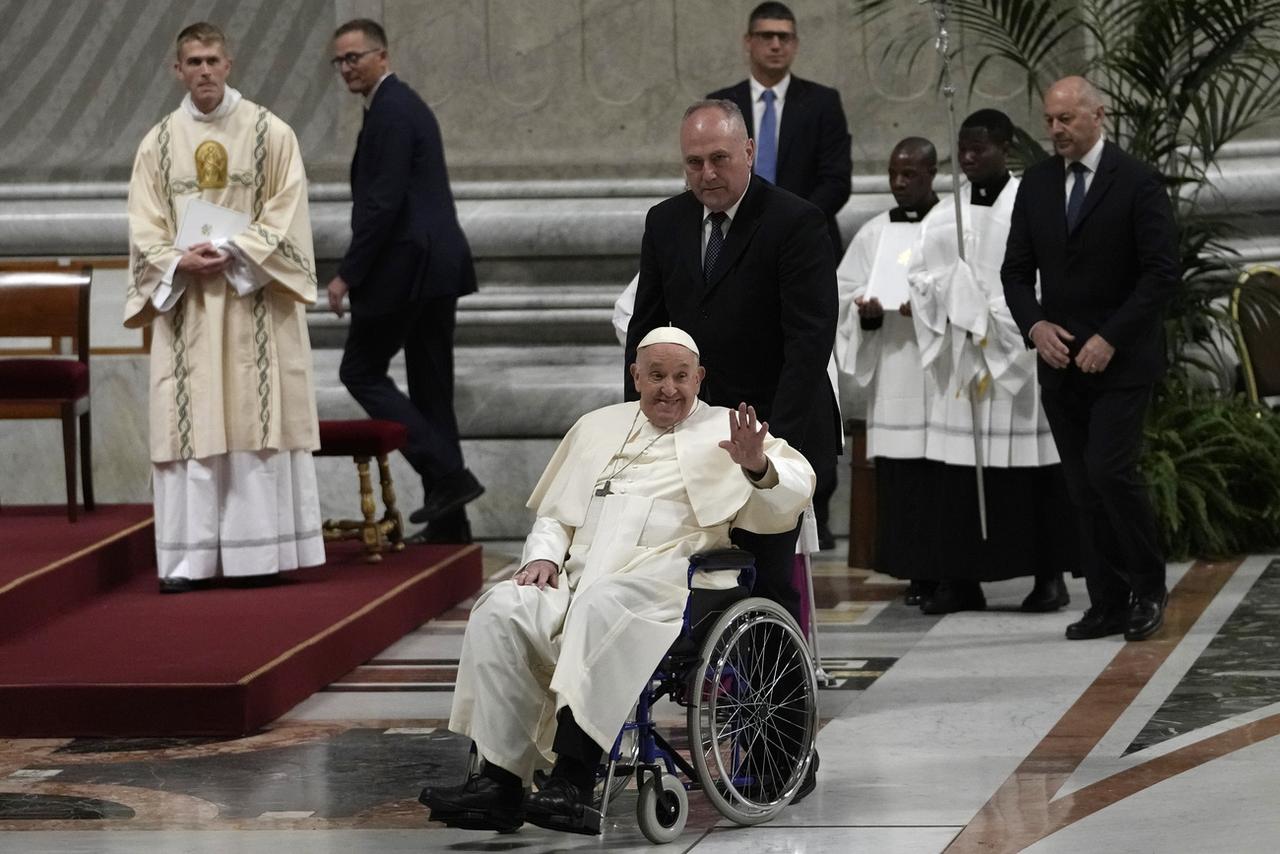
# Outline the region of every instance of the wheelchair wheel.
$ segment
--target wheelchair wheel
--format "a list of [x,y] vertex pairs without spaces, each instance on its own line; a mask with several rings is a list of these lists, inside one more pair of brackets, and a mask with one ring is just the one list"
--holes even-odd
[[688,797],[683,785],[675,775],[650,773],[640,786],[637,802],[637,822],[643,835],[652,843],[663,844],[674,840],[684,831],[688,815]]
[[720,813],[737,824],[748,825],[768,821],[789,804],[803,782],[810,763],[817,732],[817,682],[806,641],[791,616],[778,604],[758,597],[741,601],[725,611],[705,638],[696,667],[690,675],[688,721],[690,752],[704,791]]

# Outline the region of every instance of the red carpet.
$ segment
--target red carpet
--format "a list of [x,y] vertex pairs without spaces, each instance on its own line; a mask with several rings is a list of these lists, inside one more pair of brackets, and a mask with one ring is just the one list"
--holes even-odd
[[151,505],[99,505],[95,511],[82,513],[75,524],[67,521],[65,506],[49,506],[6,506],[0,509],[0,642],[128,580],[138,568],[154,567],[154,538]]
[[[66,556],[88,549],[73,560],[54,558],[33,579],[0,584],[0,625],[19,616],[11,597],[31,603],[31,584],[46,590],[99,588],[96,595],[81,597],[75,604],[43,603],[39,619],[23,617],[24,629],[0,637],[0,737],[219,735],[239,735],[254,731],[368,659],[417,626],[479,590],[482,576],[480,547],[411,547],[376,564],[365,564],[359,542],[328,544],[329,564],[286,574],[289,584],[259,589],[217,589],[164,597],[157,593],[153,558],[134,560],[154,536],[151,527],[123,514],[116,519],[130,533],[93,548],[82,544],[83,535],[63,519],[58,532]],[[16,513],[8,507],[0,518],[0,540],[7,546],[24,531],[14,531]],[[119,556],[128,557],[132,571],[122,571]],[[19,529],[40,524],[35,516]]]

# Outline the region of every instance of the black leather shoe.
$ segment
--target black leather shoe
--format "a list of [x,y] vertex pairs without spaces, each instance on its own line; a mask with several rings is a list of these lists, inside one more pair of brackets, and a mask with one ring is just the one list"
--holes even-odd
[[524,822],[524,791],[502,785],[480,774],[474,774],[460,786],[423,788],[418,801],[431,809],[430,820],[442,822],[451,827],[476,830],[489,830],[505,833],[515,832]]
[[404,542],[409,545],[432,544],[469,544],[473,542],[470,526],[468,522],[464,520],[460,526],[435,523],[430,523],[415,533],[405,538]]
[[1050,580],[1044,580],[1037,578],[1031,592],[1025,597],[1020,606],[1020,611],[1034,613],[1045,613],[1057,611],[1069,604],[1070,598],[1063,578],[1060,574],[1055,576]]
[[463,470],[437,482],[425,499],[423,506],[410,515],[410,521],[416,524],[432,521],[460,508],[484,494],[485,489],[468,469]]
[[525,803],[525,817],[528,822],[543,828],[589,835],[599,835],[601,828],[601,815],[591,804],[591,792],[584,793],[568,780],[562,777],[550,776],[542,788],[528,796]]
[[920,608],[923,613],[934,615],[952,613],[969,610],[984,610],[986,606],[985,598],[978,582],[941,581],[935,591],[921,602]]
[[820,765],[818,752],[815,749],[806,775],[801,785],[796,794],[792,799],[789,805],[796,805],[814,791],[816,787],[816,774]]
[[1139,641],[1147,639],[1160,629],[1163,624],[1168,597],[1167,592],[1163,592],[1156,596],[1136,596],[1129,609],[1124,628],[1124,636],[1127,641]]
[[918,580],[911,580],[908,585],[904,598],[904,603],[909,606],[919,606],[923,600],[931,596],[938,586],[938,582],[934,581]]
[[1064,637],[1071,640],[1094,639],[1122,633],[1126,630],[1126,615],[1125,611],[1105,610],[1095,607],[1086,610],[1080,620],[1067,626]]
[[174,594],[212,588],[217,579],[191,579],[180,577],[159,578],[159,593],[164,594]]

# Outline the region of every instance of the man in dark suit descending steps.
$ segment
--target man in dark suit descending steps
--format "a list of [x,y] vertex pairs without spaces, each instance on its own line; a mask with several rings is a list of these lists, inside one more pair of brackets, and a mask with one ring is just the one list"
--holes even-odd
[[[408,541],[465,543],[472,541],[464,506],[484,490],[464,464],[453,403],[453,345],[457,298],[477,290],[471,251],[459,224],[447,172],[439,127],[431,110],[413,90],[390,71],[385,31],[375,21],[355,18],[335,31],[332,63],[350,90],[365,100],[364,118],[351,168],[352,239],[335,278],[327,285],[330,308],[341,317],[344,296],[349,298],[352,318],[339,374],[342,382],[371,417],[402,422],[410,432],[404,455],[423,480],[425,505],[411,515],[411,521],[429,525]],[[388,376],[389,361],[404,348],[408,396]]]

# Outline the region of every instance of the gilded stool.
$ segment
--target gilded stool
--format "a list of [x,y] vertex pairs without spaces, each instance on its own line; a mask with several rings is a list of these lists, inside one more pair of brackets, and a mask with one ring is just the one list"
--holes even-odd
[[[320,447],[315,456],[352,456],[357,467],[363,520],[324,520],[323,535],[326,541],[353,539],[362,539],[370,562],[380,561],[382,553],[389,550],[398,551],[404,549],[404,527],[401,514],[397,509],[393,482],[387,458],[390,453],[403,447],[407,441],[407,428],[399,423],[385,420],[364,419],[360,420],[323,420],[319,422]],[[384,512],[381,519],[376,518],[376,505],[370,474],[370,461],[375,458],[378,463]]]

